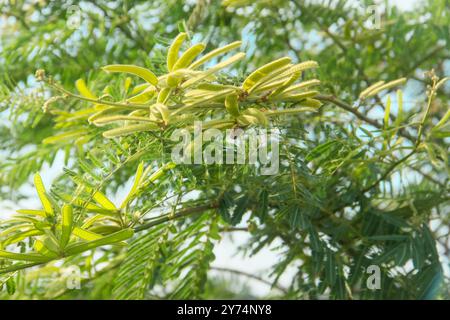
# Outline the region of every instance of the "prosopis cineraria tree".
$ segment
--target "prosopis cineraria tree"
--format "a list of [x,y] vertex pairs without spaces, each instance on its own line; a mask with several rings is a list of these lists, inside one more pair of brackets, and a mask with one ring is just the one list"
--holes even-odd
[[[449,248],[448,215],[448,100],[449,20],[444,1],[431,1],[413,12],[402,12],[390,7],[380,7],[380,26],[368,26],[367,21],[374,14],[363,9],[371,4],[363,2],[354,7],[344,1],[322,3],[305,1],[198,1],[187,4],[180,1],[83,2],[76,8],[54,2],[9,1],[2,6],[1,57],[2,72],[2,164],[0,168],[1,198],[19,201],[26,206],[2,221],[0,259],[2,294],[6,298],[116,298],[123,299],[240,297],[229,285],[210,273],[235,271],[243,282],[248,274],[214,266],[214,248],[228,232],[247,232],[249,242],[237,249],[250,256],[266,248],[276,248],[279,258],[258,280],[273,284],[272,296],[282,298],[329,298],[352,299],[393,298],[448,298],[446,268]],[[249,133],[253,130],[277,130],[279,171],[271,175],[261,175],[257,164],[242,163],[198,164],[172,163],[173,133],[181,128],[193,133],[197,121],[204,131]],[[65,163],[51,184],[44,185],[47,168],[57,157]],[[40,204],[29,206],[23,186],[32,179]],[[78,271],[78,291],[67,285],[73,270]],[[292,280],[287,288],[279,284],[279,278],[290,270]],[[378,270],[379,280],[368,284],[369,270]],[[79,14],[78,25],[67,24],[68,14]],[[192,155],[199,151],[198,145],[186,145]]]

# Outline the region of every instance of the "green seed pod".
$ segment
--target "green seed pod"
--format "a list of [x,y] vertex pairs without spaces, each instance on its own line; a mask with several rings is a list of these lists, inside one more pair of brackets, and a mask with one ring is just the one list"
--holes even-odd
[[188,48],[177,61],[174,65],[172,70],[176,70],[180,69],[187,68],[198,55],[204,50],[206,46],[204,44],[200,43]]
[[158,83],[158,79],[153,72],[145,68],[133,65],[123,65],[118,64],[114,65],[108,65],[101,68],[105,71],[110,72],[118,72],[129,73],[135,75],[152,84],[156,86]]
[[292,102],[301,101],[307,98],[315,96],[320,92],[317,91],[308,91],[306,92],[294,94],[286,93],[280,95],[270,100],[277,101],[287,101]]
[[249,108],[242,112],[242,113],[237,119],[238,124],[242,126],[254,125],[258,125],[267,126],[268,124],[268,120],[265,114],[259,110],[255,108]]
[[75,85],[79,93],[84,97],[92,99],[97,99],[97,98],[88,88],[84,80],[82,79],[78,79],[75,83]]
[[241,115],[236,119],[239,126],[244,127],[254,123],[258,121],[257,120],[255,117],[247,115]]
[[98,126],[102,126],[106,125],[120,121],[124,121],[145,122],[154,122],[152,123],[156,122],[148,117],[133,116],[121,115],[112,115],[114,116],[109,116],[98,118],[94,121],[93,120],[94,125]]
[[159,93],[157,99],[157,103],[165,103],[169,97],[171,92],[171,88],[163,88]]
[[113,113],[118,110],[117,109],[113,107],[108,107],[106,108],[101,110],[93,114],[88,118],[88,122],[91,123],[92,123],[97,119],[106,115],[110,113]]
[[152,99],[155,96],[156,92],[156,88],[153,86],[149,86],[151,87],[147,87],[146,89],[132,97],[131,97],[126,100],[130,103],[145,103]]
[[242,86],[244,90],[249,91],[260,79],[290,63],[291,59],[289,57],[285,57],[280,59],[279,59],[269,63],[259,68],[250,74],[244,81]]
[[[139,93],[148,88],[151,85],[148,83],[141,83],[143,84],[136,85],[132,90],[130,94],[134,95]],[[107,87],[109,87],[108,85]]]
[[179,69],[167,74],[166,79],[166,85],[172,88],[177,87],[184,79],[195,76],[199,75],[201,72],[187,69],[183,68],[185,69]]
[[260,125],[267,126],[268,124],[268,120],[264,113],[259,110],[260,109],[252,108],[247,108],[249,109],[245,110],[245,114],[250,115],[251,115],[257,118]]
[[305,70],[313,68],[317,68],[319,66],[317,62],[315,61],[306,61],[301,63],[300,63],[289,67],[287,70],[276,76],[274,80],[280,78],[286,77],[291,75],[295,73],[301,72]]
[[300,103],[303,106],[314,108],[316,109],[321,107],[322,106],[322,102],[318,100],[314,99],[306,98],[308,99],[306,99]]
[[242,42],[240,41],[236,41],[225,46],[214,50],[205,55],[201,58],[195,62],[188,68],[193,69],[194,69],[205,63],[213,58],[218,55],[225,53],[234,49],[240,46]]
[[275,88],[277,89],[272,92],[273,96],[274,96],[280,93],[286,88],[289,86],[299,78],[301,74],[300,72],[299,72],[287,78],[289,79],[284,78],[274,81],[269,82],[255,90],[253,91],[256,92],[261,92],[270,90]]
[[238,100],[238,95],[236,94],[232,94],[225,97],[225,106],[227,111],[234,117],[238,117],[240,113],[239,111]]
[[61,249],[65,247],[69,241],[72,232],[73,222],[73,211],[71,206],[66,204],[62,207],[61,233],[60,242]]
[[144,124],[132,125],[114,129],[103,132],[103,136],[106,138],[111,138],[128,135],[140,132],[150,131],[154,131],[159,129],[159,126],[153,123],[147,123],[149,124]]
[[205,79],[209,77],[216,72],[244,58],[245,57],[245,53],[240,52],[225,60],[208,69],[200,74],[184,82],[181,86],[183,88],[187,88],[195,84],[200,81]]
[[152,116],[158,119],[162,119],[166,124],[169,122],[170,114],[170,112],[167,106],[161,103],[157,103],[151,106],[150,107],[150,111]]
[[299,83],[295,85],[289,86],[290,84],[288,86],[281,90],[283,92],[280,92],[276,93],[275,91],[268,97],[274,97],[280,94],[284,95],[285,94],[293,94],[296,92],[294,91],[299,91],[303,90],[312,86],[315,86],[320,84],[320,81],[315,79],[307,81],[306,81]]
[[174,88],[178,86],[181,81],[181,78],[173,75],[169,75],[167,78],[167,84],[170,88]]
[[134,233],[133,229],[128,228],[103,237],[99,239],[91,241],[84,243],[76,243],[72,245],[67,246],[65,251],[67,255],[72,255],[81,253],[88,250],[94,249],[94,248],[119,242],[127,239],[132,237]]
[[187,34],[183,32],[182,32],[175,38],[170,47],[168,51],[167,60],[167,66],[169,71],[172,71],[175,64],[178,59],[179,51],[181,47],[187,36]]
[[407,79],[405,78],[402,78],[386,83],[383,81],[376,82],[376,83],[368,87],[368,88],[361,92],[359,98],[362,100],[375,95],[382,91],[396,86],[405,83]]

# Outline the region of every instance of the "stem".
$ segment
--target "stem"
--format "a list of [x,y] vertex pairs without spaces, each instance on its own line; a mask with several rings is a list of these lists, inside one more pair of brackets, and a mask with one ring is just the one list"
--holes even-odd
[[362,190],[362,193],[364,193],[370,190],[378,185],[381,181],[385,180],[394,169],[399,165],[404,162],[408,159],[414,154],[416,153],[417,149],[417,147],[414,147],[414,148],[409,154],[402,158],[397,161],[390,166],[383,175],[379,178],[371,185],[367,187]]
[[[359,119],[379,129],[383,129],[383,125],[379,123],[375,120],[369,118],[357,110],[355,109],[345,102],[331,95],[317,95],[315,98],[319,100],[331,103],[355,115]],[[412,170],[417,172],[434,183],[444,188],[445,186],[443,183],[422,172],[420,169],[409,166]],[[418,140],[420,141],[421,138],[416,139],[404,130],[400,129],[398,132],[400,136],[406,138],[412,142],[416,145]],[[422,121],[420,127],[422,127],[423,132],[424,121]],[[426,115],[428,115],[429,108],[428,106]],[[420,136],[423,134],[420,132]]]
[[134,230],[135,232],[139,232],[150,228],[163,223],[173,220],[191,215],[197,213],[203,212],[207,210],[217,208],[217,204],[213,203],[214,204],[209,204],[203,205],[196,207],[187,208],[180,211],[174,214],[168,214],[161,218],[151,222],[135,227]]
[[99,99],[93,99],[78,95],[71,92],[53,83],[46,81],[47,84],[56,90],[61,92],[64,94],[77,99],[97,104],[106,105],[123,109],[130,109],[134,110],[137,109],[148,110],[149,106],[147,105],[142,104],[120,103],[107,101]]
[[416,148],[420,145],[424,127],[425,122],[429,114],[431,107],[432,100],[435,93],[434,88],[435,83],[432,90],[430,90],[430,94],[428,100],[427,108],[423,118],[422,117],[422,121],[420,123],[418,131],[418,137],[416,143]]
[[[383,129],[383,125],[376,121],[368,117],[357,110],[345,102],[331,95],[317,95],[315,98],[322,101],[329,102],[355,115],[359,119],[379,129]],[[406,138],[416,144],[416,139],[411,135],[403,130],[399,130],[400,135]]]
[[256,280],[269,286],[277,289],[285,294],[288,294],[288,290],[285,288],[277,284],[273,284],[269,281],[262,278],[253,274],[248,273],[243,271],[229,268],[221,267],[213,267],[215,266],[211,267],[211,270],[213,270],[231,273],[250,278]]

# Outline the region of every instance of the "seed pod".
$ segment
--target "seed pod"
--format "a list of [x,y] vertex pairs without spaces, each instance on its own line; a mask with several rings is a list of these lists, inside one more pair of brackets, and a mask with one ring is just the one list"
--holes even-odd
[[117,111],[117,109],[113,107],[108,107],[106,108],[101,110],[95,113],[88,118],[88,122],[91,123],[92,123],[97,119],[110,113]]
[[296,94],[289,94],[289,93],[278,95],[277,97],[270,99],[273,101],[287,101],[292,102],[301,101],[307,98],[315,96],[320,92],[317,91],[309,91],[305,92]]
[[44,144],[53,144],[63,142],[67,143],[67,140],[77,138],[86,134],[86,130],[82,129],[77,129],[53,136],[48,137],[42,140],[43,145]]
[[172,88],[163,88],[159,93],[157,99],[157,103],[165,103],[168,99],[170,97],[171,89]]
[[376,89],[381,86],[386,82],[384,81],[379,81],[374,84],[370,86],[361,92],[359,96],[360,99],[365,99],[367,96],[371,91]]
[[225,97],[225,106],[227,111],[234,117],[238,117],[240,113],[239,111],[238,100],[238,95],[236,94],[232,94]]
[[405,83],[407,79],[405,78],[401,78],[396,80],[385,83],[382,81],[376,83],[363,91],[360,95],[360,99],[362,100],[375,95],[382,91],[396,86]]
[[240,46],[242,42],[240,41],[236,41],[225,46],[214,50],[205,55],[201,58],[195,62],[188,68],[193,69],[194,69],[205,63],[210,60],[214,57],[232,50]]
[[109,235],[108,235],[96,240],[91,241],[84,243],[78,243],[68,246],[65,251],[68,255],[72,255],[81,253],[85,251],[93,249],[97,247],[111,244],[115,243],[120,242],[127,239],[132,237],[134,233],[132,229],[128,228]]
[[158,79],[153,72],[145,68],[133,65],[123,65],[118,64],[114,65],[108,65],[101,68],[105,71],[110,72],[118,72],[129,73],[135,75],[152,84],[156,86],[158,83]]
[[259,110],[255,108],[249,108],[242,112],[242,114],[237,118],[238,124],[239,124],[243,126],[252,125],[260,125],[267,126],[268,124],[268,120],[265,114]]
[[43,183],[41,177],[37,172],[34,177],[34,184],[41,202],[46,213],[47,217],[55,215],[54,214],[54,212],[53,207],[48,197]]
[[[0,258],[15,260],[24,261],[36,262],[41,263],[49,261],[51,259],[48,257],[38,254],[29,253],[31,254],[20,253],[8,252],[9,251],[0,250]],[[4,269],[2,269],[2,272],[4,272]]]
[[71,206],[66,204],[62,207],[61,233],[60,244],[61,249],[65,247],[69,241],[72,232],[73,220],[73,211]]
[[153,86],[151,86],[134,96],[127,99],[128,102],[131,103],[145,103],[152,99],[156,93],[156,88]]
[[280,78],[289,76],[295,73],[304,71],[305,70],[313,68],[317,68],[319,66],[317,62],[315,61],[305,61],[300,63],[289,67],[288,69],[280,74],[274,78],[274,80]]
[[79,93],[84,97],[91,99],[97,99],[97,98],[88,88],[84,80],[82,79],[78,79],[75,83],[75,85]]
[[141,83],[143,84],[136,85],[131,92],[132,96],[133,95],[137,94],[148,88],[151,85],[148,83]]
[[174,65],[172,70],[176,70],[188,67],[197,56],[204,50],[206,46],[204,44],[200,43],[199,43],[186,50]]
[[205,90],[210,91],[219,91],[227,89],[233,89],[237,90],[240,88],[231,85],[227,85],[211,83],[202,83],[197,86],[197,89]]
[[296,114],[304,112],[317,112],[317,109],[312,107],[301,107],[297,108],[293,108],[280,110],[272,111],[267,112],[266,115],[267,117],[271,117],[285,115]]
[[124,127],[114,129],[103,132],[103,136],[106,138],[111,138],[128,135],[140,132],[150,131],[154,131],[159,129],[158,125],[151,123],[147,123],[149,124],[142,124],[132,125]]
[[190,76],[196,76],[202,72],[196,71],[195,71],[183,68],[184,69],[179,69],[174,71],[170,73],[166,76],[166,85],[172,88],[177,87],[180,83],[184,79]]
[[173,75],[168,75],[167,80],[167,84],[170,88],[174,88],[178,86],[181,81],[182,78],[181,77],[177,77]]
[[277,89],[273,91],[271,95],[275,96],[276,95],[280,93],[299,78],[301,74],[302,73],[298,72],[288,78],[288,79],[284,78],[274,81],[272,81],[264,85],[259,87],[258,89],[254,90],[254,92],[261,92],[270,90],[275,88]]
[[156,122],[148,117],[131,116],[123,115],[112,115],[114,116],[109,116],[98,118],[94,121],[92,122],[97,126],[102,126],[106,125],[120,121],[125,121],[146,122],[150,122],[154,123]]
[[126,90],[124,90],[126,94],[128,92],[130,87],[132,83],[132,79],[130,77],[126,77],[125,81],[124,82],[124,88]]
[[314,108],[316,109],[321,107],[322,106],[322,102],[316,99],[312,99],[308,98],[306,99],[300,103],[303,106]]
[[48,257],[52,259],[56,258],[58,256],[57,251],[50,250],[44,243],[38,239],[35,239],[34,245],[33,246],[35,251],[44,256]]
[[150,108],[151,115],[155,117],[156,118],[161,119],[167,124],[169,121],[170,116],[170,112],[167,106],[161,103],[157,103],[153,105]]
[[[306,81],[299,83],[295,85],[290,86],[284,89],[281,94],[285,94],[289,93],[291,94],[296,91],[298,91],[309,88],[309,87],[319,85],[320,83],[320,81],[315,79],[307,81]],[[275,95],[276,94],[272,95],[275,96]]]
[[443,78],[436,84],[435,89],[436,91],[439,90],[439,89],[445,82],[450,80],[450,77],[447,77]]
[[204,96],[201,96],[200,99],[189,99],[187,104],[187,101],[184,101],[185,105],[182,107],[177,109],[172,113],[174,114],[178,114],[186,111],[187,110],[198,107],[204,107],[208,105],[206,104],[211,104],[218,101],[224,101],[225,97],[234,91],[230,89],[229,90],[217,91],[213,91],[209,94]]
[[269,63],[259,68],[249,75],[245,80],[242,86],[244,90],[248,91],[255,85],[257,81],[266,76],[272,72],[290,63],[291,59],[289,57],[286,57],[279,59]]
[[389,95],[387,98],[387,100],[385,109],[384,120],[383,118],[383,123],[385,130],[389,125],[390,114],[391,104],[391,99]]
[[183,32],[182,32],[175,38],[170,47],[168,51],[167,60],[167,66],[169,71],[172,71],[175,64],[178,59],[179,51],[181,47],[187,36],[187,34]]
[[248,108],[245,113],[256,117],[261,125],[266,126],[268,125],[268,121],[267,118],[264,113],[259,110],[260,109],[252,108]]
[[[92,241],[97,240],[102,238],[102,236],[101,235],[94,232],[77,227],[74,227],[72,232],[74,236],[78,237],[80,239],[88,241]],[[85,226],[86,229],[89,226]]]
[[181,86],[183,89],[193,85],[196,83],[209,77],[214,73],[244,58],[246,53],[240,52],[227,59],[226,60],[219,63],[198,75],[184,82]]

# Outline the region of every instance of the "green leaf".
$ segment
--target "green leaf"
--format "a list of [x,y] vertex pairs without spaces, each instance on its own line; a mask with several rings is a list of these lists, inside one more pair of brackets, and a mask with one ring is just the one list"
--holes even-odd
[[326,280],[330,287],[333,287],[336,281],[337,276],[336,263],[335,259],[334,252],[330,250],[327,250],[326,261],[325,268],[325,272]]
[[266,189],[262,189],[259,194],[259,196],[257,204],[257,208],[255,214],[257,216],[262,220],[260,221],[265,221],[266,217],[268,213],[269,207],[268,208],[269,195],[268,191]]
[[16,285],[14,277],[10,277],[6,282],[7,293],[10,295],[13,295],[16,291]]
[[87,133],[86,129],[82,129],[78,130],[74,130],[70,131],[43,139],[42,143],[45,144],[50,144],[63,143],[67,143],[68,140],[77,138],[86,134]]
[[389,95],[388,94],[385,108],[384,121],[384,127],[385,129],[388,128],[389,124],[390,115],[391,103],[391,99]]
[[137,191],[144,171],[144,163],[140,162],[136,171],[136,172],[133,185],[126,197],[124,201],[122,203],[120,207],[122,209],[126,207],[129,202],[130,202]]

